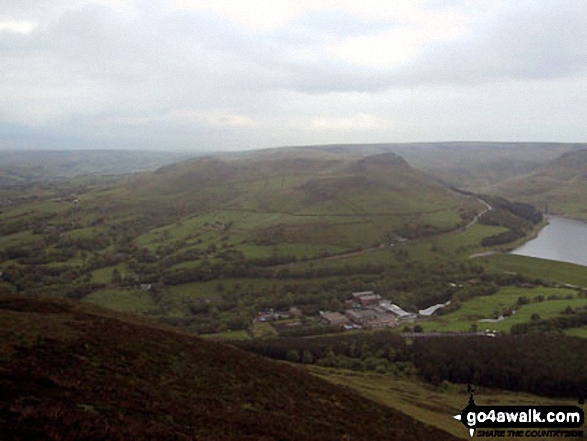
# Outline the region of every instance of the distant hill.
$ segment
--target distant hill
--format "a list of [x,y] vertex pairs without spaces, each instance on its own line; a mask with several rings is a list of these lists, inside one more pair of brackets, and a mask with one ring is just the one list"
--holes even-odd
[[[533,171],[564,153],[587,148],[587,144],[557,143],[456,142],[432,142],[424,143],[335,144],[299,147],[284,147],[261,150],[213,154],[226,160],[259,158],[263,157],[267,160],[306,155],[322,156],[343,155],[361,157],[391,152],[400,155],[412,166],[433,175],[451,185],[472,190],[479,190],[508,178],[524,175]],[[152,170],[165,165],[180,162],[190,158],[204,156],[204,152],[181,152],[118,150],[23,150],[3,150],[0,156],[0,185],[20,184],[35,179],[51,179],[93,174],[121,174]]]
[[477,191],[511,177],[524,175],[533,171],[566,152],[587,148],[587,144],[571,143],[496,142],[495,142],[432,142],[428,143],[393,143],[371,144],[340,144],[324,146],[315,146],[329,152],[340,152],[369,155],[386,152],[393,152],[402,156],[414,167],[426,172],[453,186]]
[[61,151],[49,150],[1,150],[0,155],[0,186],[22,184],[33,180],[67,178],[83,175],[108,175],[123,174],[156,169],[163,165],[181,161],[198,155],[198,153],[152,151],[96,150],[65,150]]
[[249,231],[248,239],[260,238],[282,242],[318,243],[353,247],[374,245],[384,240],[387,235],[402,234],[418,234],[423,235],[455,228],[476,209],[475,202],[451,191],[435,179],[412,167],[402,158],[391,152],[367,155],[332,152],[319,148],[301,149],[274,149],[231,155],[205,157],[163,167],[152,173],[146,173],[129,179],[110,200],[119,202],[119,210],[130,212],[140,211],[150,215],[165,213],[187,216],[223,211],[234,215],[247,213],[260,219]]
[[491,192],[519,200],[532,203],[539,207],[547,206],[550,212],[578,218],[587,219],[587,207],[584,203],[587,199],[587,150],[577,150],[562,155],[531,173],[524,176],[507,180],[491,187]]
[[70,302],[19,297],[0,297],[0,359],[0,418],[3,438],[14,440],[46,439],[63,440],[136,440],[147,439],[170,440],[196,439],[201,440],[416,440],[433,439],[438,441],[455,439],[447,433],[423,424],[404,414],[360,397],[349,389],[332,385],[299,369],[244,352],[233,347],[206,341],[148,321]]

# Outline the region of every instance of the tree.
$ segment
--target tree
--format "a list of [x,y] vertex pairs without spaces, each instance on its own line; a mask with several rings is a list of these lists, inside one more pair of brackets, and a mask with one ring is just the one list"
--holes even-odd
[[120,272],[116,267],[112,272],[112,283],[116,283],[117,284],[121,282],[122,282],[122,277]]
[[312,364],[314,361],[314,359],[310,351],[305,350],[303,353],[301,361],[305,364]]
[[299,354],[296,350],[292,349],[293,350],[289,350],[286,355],[286,360],[290,362],[299,362]]

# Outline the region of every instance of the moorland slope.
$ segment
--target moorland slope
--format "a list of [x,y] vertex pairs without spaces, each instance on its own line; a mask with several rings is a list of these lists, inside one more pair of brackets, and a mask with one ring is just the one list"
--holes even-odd
[[0,422],[3,438],[14,440],[47,439],[60,440],[135,439],[262,440],[331,440],[336,439],[369,440],[452,440],[453,436],[418,422],[406,415],[363,398],[345,388],[331,385],[299,369],[244,352],[233,347],[205,341],[156,323],[69,301],[10,296],[1,296],[0,301]]

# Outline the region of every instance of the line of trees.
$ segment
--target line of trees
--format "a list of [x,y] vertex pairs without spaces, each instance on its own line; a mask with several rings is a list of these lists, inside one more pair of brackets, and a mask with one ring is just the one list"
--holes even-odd
[[427,381],[436,385],[444,381],[477,385],[508,390],[529,392],[545,396],[578,398],[587,396],[587,339],[565,337],[558,334],[535,334],[504,336],[498,338],[470,337],[439,339],[417,339],[409,345],[397,335],[386,330],[377,333],[333,336],[327,337],[260,340],[234,343],[244,349],[273,358],[294,362],[385,373],[417,374]]

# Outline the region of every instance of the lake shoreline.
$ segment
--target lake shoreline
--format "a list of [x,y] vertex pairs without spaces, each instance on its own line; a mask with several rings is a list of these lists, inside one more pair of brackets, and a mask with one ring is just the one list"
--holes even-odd
[[587,266],[587,258],[584,251],[587,250],[587,222],[554,215],[545,216],[545,222],[521,243],[516,246],[510,246],[507,252],[510,254],[543,259],[578,264],[576,265]]

